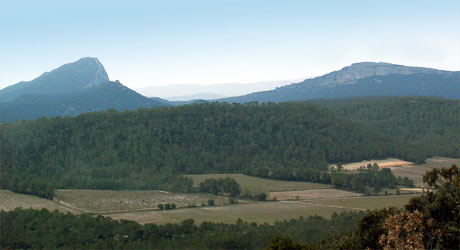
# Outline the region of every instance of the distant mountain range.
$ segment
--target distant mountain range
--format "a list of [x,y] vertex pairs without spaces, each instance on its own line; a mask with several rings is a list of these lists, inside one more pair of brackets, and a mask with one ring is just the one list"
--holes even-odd
[[108,109],[125,110],[135,110],[139,108],[143,108],[166,105],[166,104],[143,96],[132,90],[126,87],[117,81],[110,81],[104,68],[97,58],[84,58],[72,63],[66,64],[50,72],[46,72],[34,80],[27,82],[20,82],[16,84],[0,90],[0,122],[6,122],[33,119],[40,117],[65,116],[72,116],[88,112],[108,110]]
[[[134,90],[148,97],[158,97],[173,101],[187,101],[195,99],[206,99],[204,100],[223,98],[221,97],[239,96],[251,93],[256,92],[274,89],[283,86],[301,81],[306,78],[300,79],[283,80],[267,81],[263,81],[252,83],[221,83],[208,85],[196,84],[177,84],[161,86],[153,86],[136,89]],[[216,95],[213,99],[209,94]],[[205,93],[207,95],[199,95]]]
[[[118,81],[110,81],[104,68],[98,59],[86,57],[72,63],[66,64],[50,72],[46,72],[34,80],[27,82],[21,82],[0,90],[0,122],[8,122],[56,116],[74,116],[82,113],[112,109],[121,110],[131,110],[159,106],[180,105],[205,102],[209,99],[216,98],[215,92],[193,96],[179,97],[182,93],[196,89],[202,89],[203,85],[176,85],[176,92],[165,92],[161,95],[177,96],[170,101],[157,97],[148,98],[124,86]],[[460,71],[447,71],[418,67],[411,67],[386,63],[377,63],[365,62],[355,64],[319,77],[265,91],[256,92],[240,96],[216,99],[210,101],[246,103],[251,101],[266,102],[277,102],[369,96],[430,96],[454,99],[460,99]],[[150,96],[160,96],[160,93],[150,92],[157,88],[164,88],[163,91],[172,91],[171,87],[159,86],[141,90],[141,92]],[[222,84],[212,86],[216,89],[235,89],[232,91],[245,91],[249,89],[237,90],[238,84]],[[283,84],[279,81],[254,83],[250,86],[257,88]]]
[[386,63],[378,63],[364,62],[353,64],[338,71],[332,72],[322,76],[305,80],[299,83],[292,84],[267,91],[253,93],[241,96],[219,99],[219,101],[244,103],[254,101],[265,102],[302,101],[300,100],[322,99],[339,98],[363,96],[431,96],[458,99],[460,98],[460,72],[447,71],[418,67],[411,67]]

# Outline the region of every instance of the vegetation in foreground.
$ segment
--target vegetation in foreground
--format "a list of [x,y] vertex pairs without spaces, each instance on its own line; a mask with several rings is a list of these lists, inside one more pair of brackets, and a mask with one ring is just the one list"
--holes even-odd
[[[426,192],[420,197],[412,198],[403,211],[392,209],[385,209],[372,211],[361,218],[353,232],[345,234],[340,237],[321,241],[316,245],[316,249],[341,249],[345,250],[366,249],[383,249],[387,250],[398,249],[415,249],[419,250],[430,249],[457,249],[460,245],[460,169],[454,165],[450,168],[434,169],[426,173],[423,178],[424,182],[435,191]],[[270,241],[268,249],[314,249],[310,244],[294,242],[289,236],[277,236]]]
[[134,222],[122,220],[116,221],[106,217],[84,214],[79,216],[57,212],[50,212],[46,210],[22,210],[18,209],[10,212],[0,212],[0,224],[2,232],[0,239],[0,247],[18,249],[40,248],[105,249],[126,248],[140,249],[260,249],[266,246],[272,235],[278,232],[285,232],[295,239],[314,243],[325,237],[338,233],[349,231],[364,213],[347,212],[335,215],[329,220],[317,216],[286,221],[278,222],[273,225],[265,224],[248,223],[240,220],[235,224],[227,224],[206,222],[196,225],[193,220],[186,220],[178,224],[157,225],[153,224],[140,225]]

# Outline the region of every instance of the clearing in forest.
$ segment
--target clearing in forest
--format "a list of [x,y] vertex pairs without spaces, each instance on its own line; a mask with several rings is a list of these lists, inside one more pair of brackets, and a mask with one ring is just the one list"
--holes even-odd
[[202,174],[198,175],[188,175],[186,176],[192,178],[194,185],[197,186],[202,182],[207,179],[214,178],[224,178],[229,177],[235,180],[240,186],[243,195],[246,191],[252,194],[263,193],[267,193],[275,191],[281,191],[304,190],[319,189],[332,188],[332,185],[316,183],[309,182],[295,181],[282,181],[249,176],[241,174]]

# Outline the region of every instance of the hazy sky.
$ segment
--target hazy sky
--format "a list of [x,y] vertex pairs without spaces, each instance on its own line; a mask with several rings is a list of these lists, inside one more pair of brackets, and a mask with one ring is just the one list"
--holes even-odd
[[0,0],[0,88],[25,80],[30,80],[61,65],[87,56],[99,58],[112,80],[118,79],[124,84],[132,88],[156,85],[191,83],[253,82],[264,80],[290,79],[323,74],[355,62],[366,61],[382,61],[400,64],[431,67],[449,70],[460,70],[460,1],[409,1],[375,0],[356,1],[258,0],[160,1],[103,1],[99,0],[57,1],[41,1]]

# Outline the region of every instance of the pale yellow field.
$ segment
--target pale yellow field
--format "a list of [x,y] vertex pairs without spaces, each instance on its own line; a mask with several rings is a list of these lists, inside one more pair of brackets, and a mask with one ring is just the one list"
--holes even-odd
[[246,191],[252,194],[259,193],[267,193],[273,191],[283,191],[302,190],[319,189],[328,188],[332,188],[332,185],[323,184],[307,182],[287,181],[283,181],[254,177],[241,174],[204,174],[200,175],[187,175],[192,178],[194,185],[198,186],[202,182],[207,179],[212,178],[224,178],[229,177],[233,179],[238,182],[242,190],[243,195]]
[[295,191],[273,192],[269,192],[269,199],[274,199],[282,201],[283,200],[296,200],[319,199],[336,198],[351,197],[362,196],[362,194],[345,191],[341,190],[333,189],[320,189],[316,190],[301,190]]
[[80,213],[80,211],[57,203],[53,201],[41,198],[35,196],[15,193],[7,190],[0,190],[0,210],[9,211],[16,209],[14,208],[19,208],[28,209],[26,208],[40,209],[45,208],[51,211],[58,210],[64,212],[70,212],[76,214]]
[[[414,163],[406,161],[405,161],[398,159],[392,158],[388,158],[390,159],[378,160],[374,160],[357,162],[345,164],[342,165],[345,170],[349,170],[351,171],[359,169],[362,166],[367,166],[368,164],[372,164],[376,163],[378,164],[380,168],[389,168],[397,166],[404,166],[411,165]],[[336,167],[336,164],[332,164],[328,167]]]

